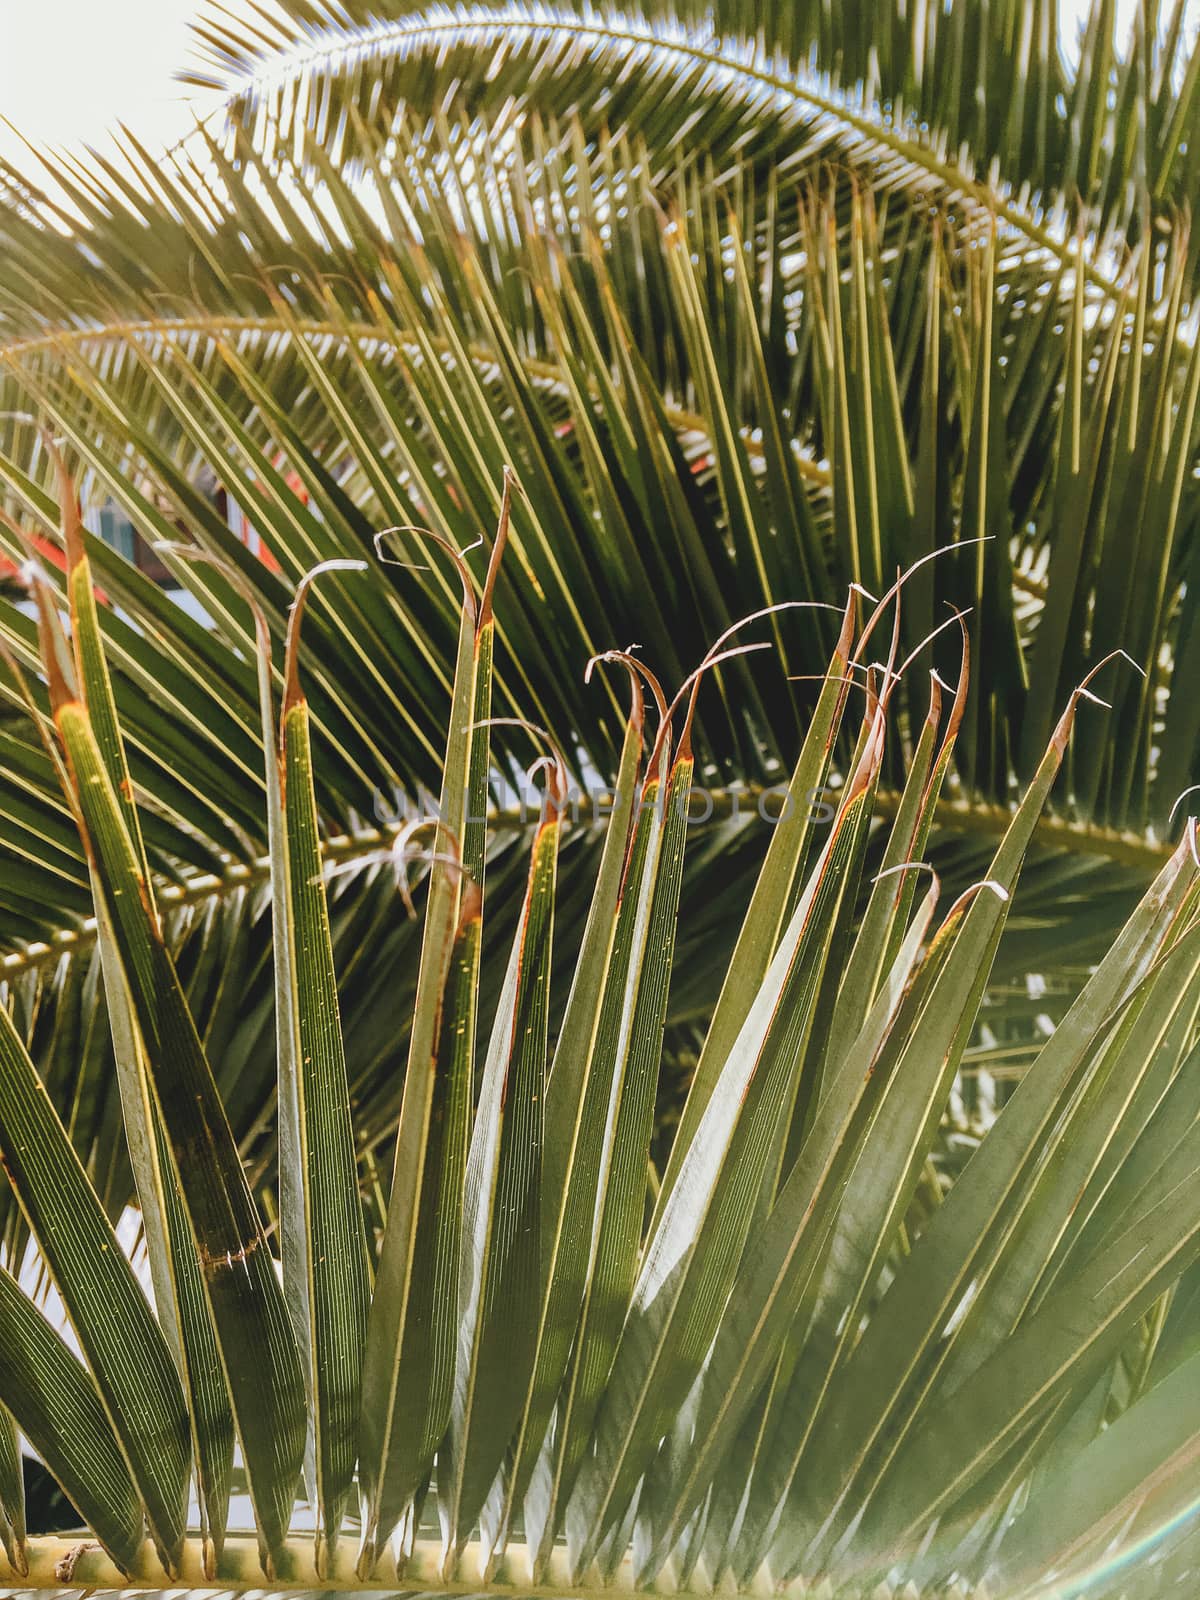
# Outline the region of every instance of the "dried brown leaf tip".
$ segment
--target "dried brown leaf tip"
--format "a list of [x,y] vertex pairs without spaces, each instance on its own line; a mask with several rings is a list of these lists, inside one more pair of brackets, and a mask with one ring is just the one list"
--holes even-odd
[[502,497],[496,535],[490,556],[479,612],[477,628],[481,630],[494,621],[494,596],[500,565],[509,538],[513,493],[521,491],[519,480],[510,466],[504,466]]
[[417,524],[400,524],[379,531],[374,537],[374,546],[378,559],[385,564],[415,570],[422,570],[424,564],[407,561],[387,551],[383,543],[388,538],[406,534],[431,541],[446,553],[454,564],[462,585],[464,610],[473,628],[478,628],[479,609],[474,581],[465,561],[465,555],[482,543],[481,539],[461,550],[439,532]]
[[292,708],[304,701],[299,675],[299,653],[301,626],[309,595],[313,585],[318,578],[332,571],[368,571],[366,561],[337,559],[320,563],[305,574],[297,588],[288,618],[284,674],[285,686],[280,719],[285,719]]
[[59,490],[60,524],[69,574],[73,572],[86,561],[81,507],[76,484],[53,434],[47,428],[40,428],[40,433],[45,447],[54,467]]
[[[397,883],[401,899],[410,918],[415,920],[417,913],[408,879],[408,865],[420,859],[432,865],[439,864],[449,867],[457,877],[463,877],[465,901],[469,885],[478,897],[479,891],[471,879],[463,874],[460,842],[453,830],[435,816],[410,819],[397,833],[389,851],[381,853],[381,859],[389,859],[394,863]],[[431,829],[443,842],[444,848],[413,845],[416,834]]]
[[1079,702],[1085,699],[1106,709],[1111,709],[1111,703],[1091,691],[1090,685],[1103,668],[1117,658],[1122,658],[1141,675],[1145,677],[1144,669],[1124,649],[1118,648],[1108,653],[1090,669],[1073,692],[1051,738],[1050,749],[1061,759],[1070,737]]
[[631,707],[629,719],[631,727],[640,732],[644,726],[644,695],[642,689],[643,681],[649,686],[658,708],[660,725],[668,714],[667,700],[659,678],[632,652],[638,647],[631,645],[627,651],[611,650],[595,655],[588,661],[584,676],[585,683],[590,681],[596,666],[603,663],[614,663],[625,667],[631,678]]

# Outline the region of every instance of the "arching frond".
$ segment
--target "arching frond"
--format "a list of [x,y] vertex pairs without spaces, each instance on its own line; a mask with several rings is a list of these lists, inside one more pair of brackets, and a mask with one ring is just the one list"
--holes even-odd
[[[217,892],[192,880],[170,895],[146,873],[142,822],[107,664],[122,636],[100,626],[91,570],[63,477],[70,641],[39,578],[37,648],[49,696],[45,752],[84,845],[96,923],[74,946],[10,962],[0,1025],[0,1148],[12,1192],[0,1206],[0,1399],[77,1503],[94,1538],[72,1549],[27,1535],[9,1448],[3,1463],[5,1574],[29,1584],[159,1582],[472,1586],[617,1591],[628,1548],[636,1593],[750,1592],[765,1561],[775,1587],[826,1582],[866,1594],[887,1582],[984,1585],[998,1572],[1097,1559],[1136,1491],[1132,1461],[1148,1462],[1166,1496],[1148,1530],[1178,1507],[1187,1476],[1200,1188],[1196,1180],[1200,877],[1192,823],[946,1194],[935,1164],[942,1110],[963,1062],[1038,821],[1079,724],[1100,712],[1077,690],[975,881],[941,913],[942,882],[916,889],[967,696],[932,697],[892,803],[879,792],[896,687],[890,673],[860,703],[845,678],[895,604],[847,604],[750,901],[708,973],[716,991],[684,1107],[661,1155],[653,1129],[673,977],[707,933],[680,899],[686,857],[708,892],[730,842],[689,827],[696,768],[688,714],[675,744],[670,713],[649,745],[640,689],[626,718],[613,805],[573,844],[566,768],[556,753],[533,829],[489,828],[478,807],[491,766],[493,631],[509,498],[482,589],[457,556],[462,601],[439,810],[420,923],[400,915],[393,881],[413,832],[353,840],[318,842],[307,685],[320,661],[297,652],[300,597],[288,625],[279,723],[269,618],[235,572],[225,589],[254,615],[269,858]],[[156,1313],[140,1293],[113,1222],[137,1193]],[[1058,1467],[1065,1540],[1014,1492]],[[289,1534],[306,1432],[314,1528]],[[79,1356],[43,1310],[45,1274],[70,1310]],[[357,1553],[342,1536],[356,1462],[363,1520]],[[440,1552],[420,1532],[431,1481],[443,1526]],[[334,586],[335,639],[363,626]],[[230,1504],[235,1431],[250,1509]],[[854,752],[839,787],[830,768],[844,723]],[[370,1069],[405,1052],[404,1082]],[[183,1516],[194,1474],[200,1530]]]
[[584,4],[415,5],[398,0],[364,6],[323,0],[261,9],[243,20],[214,5],[196,30],[202,66],[192,80],[226,92],[228,117],[285,148],[310,128],[339,162],[363,153],[363,141],[384,140],[403,109],[454,106],[472,116],[507,107],[580,117],[592,138],[603,130],[642,138],[660,170],[681,150],[709,153],[718,167],[739,159],[795,175],[831,159],[860,167],[871,183],[999,209],[1012,225],[1044,243],[1055,234],[1036,219],[1072,213],[1079,196],[1094,230],[1136,236],[1147,224],[1150,207],[1185,201],[1194,185],[1198,70],[1182,7],[1141,9],[1129,39],[1119,38],[1115,5],[1093,6],[1073,67],[1062,59],[1058,5],[1010,0],[988,7],[830,7],[814,2],[759,5],[737,0],[620,9]]

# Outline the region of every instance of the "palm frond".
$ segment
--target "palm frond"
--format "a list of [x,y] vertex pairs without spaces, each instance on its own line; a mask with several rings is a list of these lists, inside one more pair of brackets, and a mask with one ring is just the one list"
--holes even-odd
[[[1179,1517],[1194,1444],[1197,1020],[1196,832],[1174,805],[1200,763],[1195,676],[1200,368],[1192,229],[1200,69],[1184,6],[1142,7],[1127,47],[1106,0],[1092,8],[1076,66],[1059,55],[1056,6],[651,5],[639,12],[296,1],[202,23],[203,76],[227,90],[220,116],[160,163],[125,134],[119,158],[49,159],[47,188],[5,173],[0,232],[0,558],[16,572],[1,592],[0,1143],[13,1188],[0,1197],[0,1533],[13,1581],[399,1584],[593,1593],[620,1583],[685,1593],[826,1582],[847,1592],[1092,1576],[1114,1534],[1162,1539],[1165,1571],[1194,1558]],[[91,1524],[100,1554],[28,1540],[8,1408]],[[641,672],[631,639],[669,686],[726,645],[662,733],[594,657]],[[553,746],[550,806],[524,803],[532,721]],[[152,1316],[123,1261],[131,1209],[139,1216]],[[69,1348],[49,1320],[51,1280],[79,1338]],[[310,1541],[290,1533],[302,1462]],[[195,1496],[185,1540],[178,1513],[189,1451]]]
[[323,0],[255,10],[242,20],[215,5],[195,28],[200,65],[190,80],[225,92],[227,121],[254,129],[269,149],[299,149],[304,130],[314,131],[340,164],[382,146],[405,108],[456,105],[472,117],[510,107],[511,114],[580,114],[589,136],[628,134],[644,141],[660,177],[682,149],[709,154],[718,168],[738,160],[792,176],[830,160],[861,169],[870,184],[993,210],[1040,248],[1061,249],[1079,199],[1094,234],[1139,238],[1156,209],[1187,199],[1194,158],[1198,69],[1180,5],[1161,17],[1157,5],[1139,13],[1128,40],[1119,37],[1115,5],[1092,6],[1074,68],[1062,59],[1058,6],[1008,0],[981,13],[969,5],[830,9],[819,4],[748,5],[742,0],[646,6],[631,13],[585,5],[349,5]]
[[[340,259],[366,304],[348,308],[337,255],[310,264],[327,275],[294,305],[277,295],[266,323],[250,309],[270,288],[240,245],[221,270],[225,287],[239,284],[238,257],[253,278],[238,317],[205,311],[164,321],[146,287],[128,286],[140,319],[64,329],[9,347],[10,400],[40,408],[68,438],[87,439],[80,461],[95,495],[112,494],[149,536],[175,537],[182,528],[238,561],[279,627],[283,607],[270,577],[235,549],[196,481],[235,492],[294,582],[312,558],[368,554],[372,531],[402,521],[482,533],[497,509],[485,472],[516,452],[534,521],[529,539],[518,526],[522,619],[551,604],[587,652],[652,631],[680,641],[670,669],[740,614],[784,598],[831,602],[847,576],[878,586],[893,564],[1007,520],[988,557],[1025,586],[1015,617],[993,624],[1033,655],[1036,696],[1025,751],[1046,735],[1046,709],[1087,663],[1063,655],[1061,616],[1087,616],[1095,584],[1128,570],[1128,505],[1110,494],[1115,480],[1164,533],[1165,570],[1149,574],[1134,636],[1122,593],[1096,647],[1133,641],[1151,684],[1135,717],[1148,731],[1157,715],[1195,499],[1187,468],[1194,436],[1194,365],[1175,353],[1181,300],[1175,275],[1157,327],[1143,292],[1125,316],[1096,321],[1080,286],[1064,326],[1052,292],[1025,304],[994,268],[981,280],[977,257],[889,269],[863,211],[844,253],[825,249],[821,209],[804,223],[814,247],[799,296],[785,295],[778,253],[744,244],[732,282],[718,268],[739,237],[695,195],[688,217],[656,224],[648,190],[635,225],[599,234],[567,217],[566,191],[537,207],[511,174],[501,187],[516,211],[504,253],[464,237],[453,206],[457,177],[418,197],[405,181],[380,192],[398,224],[416,200],[423,248],[400,272],[367,208],[351,190],[333,188],[355,248]],[[396,679],[359,659],[354,676],[381,710],[411,727],[402,751],[363,736],[363,709],[342,708],[336,736],[349,766],[347,798],[365,809],[373,783],[432,782],[436,764],[430,694],[449,678],[425,644],[451,628],[445,579],[432,587],[416,651]],[[539,629],[518,654],[527,683],[501,689],[597,762],[612,756],[614,723],[584,735],[595,716]],[[727,715],[724,729],[698,728],[699,749],[729,776],[766,776],[754,743],[794,728],[798,689],[764,695],[747,669],[734,668],[754,708],[754,739]],[[1001,724],[972,786],[999,800],[1020,754],[1024,669],[1009,664]],[[1147,747],[1129,792],[1103,798],[1093,779],[1076,797],[1084,814],[1121,829],[1163,814],[1148,795]],[[10,503],[42,521],[36,433],[8,423]],[[930,628],[942,598],[982,599],[950,574],[975,557],[939,563],[913,611]],[[164,605],[115,558],[94,553],[127,605]],[[282,520],[263,491],[283,478],[286,463],[311,500]],[[662,503],[672,507],[673,553],[658,557],[646,533]],[[841,465],[863,428],[880,441],[849,478]],[[233,191],[246,221],[265,212],[243,181]],[[820,651],[787,653],[788,670],[818,671]],[[386,305],[364,293],[373,269],[389,287]],[[1128,407],[1145,382],[1158,384],[1155,406]],[[240,670],[243,729],[254,727],[244,668]],[[359,597],[376,614],[375,639],[390,631],[378,602]],[[1124,345],[1134,327],[1151,336],[1148,351]],[[1134,419],[1146,432],[1116,463]],[[976,380],[981,361],[991,361],[988,401]],[[244,731],[229,753],[251,768]],[[1003,605],[1006,587],[989,584],[985,604]],[[139,418],[134,461],[123,420]],[[679,247],[681,227],[700,257],[694,265]],[[1081,536],[1100,512],[1112,532]],[[218,615],[219,579],[201,585]],[[401,704],[388,680],[416,691]],[[984,442],[975,418],[997,418]],[[982,494],[983,519],[962,502]],[[218,644],[192,629],[212,659]],[[338,713],[314,697],[318,719]],[[514,243],[516,216],[531,230]],[[248,820],[255,806],[224,808]]]
[[[204,1542],[141,1548],[138,1523],[168,1479],[165,1455],[139,1453],[121,1385],[165,1338],[147,1310],[116,1332],[130,1282],[114,1237],[101,1275],[86,1275],[87,1239],[130,1194],[103,1182],[135,1101],[108,1095],[109,1135],[84,1166],[72,1152],[103,1079],[81,1071],[89,1051],[62,1034],[51,1059],[75,1078],[74,1099],[48,1098],[20,1036],[37,1025],[28,982],[13,981],[0,1054],[0,1144],[16,1201],[5,1222],[0,1398],[86,1512],[101,1551],[66,1556],[6,1523],[8,1541],[36,1587],[54,1559],[75,1582],[149,1578],[250,1582],[252,1530],[262,1571],[276,1584],[321,1580],[609,1588],[630,1540],[636,1586],[653,1593],[670,1562],[676,1589],[750,1585],[764,1559],[776,1582],[978,1579],[1047,1562],[1045,1526],[1012,1495],[1056,1459],[1068,1475],[1101,1464],[1070,1524],[1070,1560],[1097,1550],[1129,1497],[1128,1474],[1099,1447],[1102,1413],[1083,1404],[1099,1383],[1130,1438],[1150,1430],[1190,1353],[1188,1268],[1200,1255],[1195,1146],[1200,965],[1193,824],[939,1206],[924,1191],[946,1099],[977,1021],[1017,880],[1079,720],[1102,714],[1075,693],[979,881],[939,916],[940,883],[922,893],[912,875],[969,702],[932,700],[864,907],[858,899],[899,681],[875,673],[864,705],[846,687],[891,599],[859,625],[850,599],[792,789],[825,788],[842,726],[854,751],[831,818],[783,816],[757,881],[747,923],[768,935],[741,945],[651,1206],[646,1185],[668,992],[686,950],[680,895],[694,773],[691,719],[717,651],[694,677],[677,746],[668,714],[646,754],[639,695],[627,720],[620,804],[606,821],[604,856],[576,845],[569,876],[585,901],[600,871],[600,921],[556,917],[559,832],[571,833],[565,767],[555,758],[541,822],[483,870],[484,827],[464,798],[488,770],[491,582],[479,602],[467,569],[444,803],[461,821],[440,823],[419,939],[382,874],[341,880],[318,862],[297,611],[291,627],[278,751],[269,623],[257,627],[266,733],[275,907],[257,965],[283,1040],[264,1077],[245,1071],[241,994],[206,995],[248,963],[212,960],[210,912],[171,953],[140,858],[140,814],[126,786],[86,555],[67,504],[72,653],[39,577],[38,646],[51,699],[48,751],[86,846],[101,958],[74,1016],[94,1031],[106,992],[121,1081],[139,1082],[168,1175],[165,1237],[199,1268],[194,1306],[186,1270],[154,1280],[163,1324],[210,1328],[245,1458],[253,1528],[227,1527],[229,1486],[198,1472]],[[415,983],[404,1105],[376,1113],[358,1097],[352,1018],[378,1028],[385,1010],[360,984],[388,981],[390,946]],[[362,1217],[380,1267],[367,1339],[364,1431],[354,1369],[338,1354]],[[249,1185],[227,1139],[259,1092],[264,1136],[276,1074],[294,1133],[286,1174],[248,1156]],[[380,1374],[450,1398],[415,1434],[377,1428]],[[339,1539],[350,1465],[372,1438],[370,1527],[356,1559]],[[73,1356],[35,1305],[41,1268],[96,1337]],[[313,1441],[313,1553],[288,1534],[306,1416]],[[283,1210],[282,1287],[303,1317],[287,1319],[259,1203],[275,1216],[274,1176]],[[431,1471],[444,1524],[440,1552],[419,1536]],[[548,1051],[563,968],[576,974],[559,1050]],[[462,1048],[477,1015],[488,1039],[479,1089]],[[359,921],[336,996],[330,985],[347,912]],[[427,1092],[445,1074],[464,1091],[437,1109]],[[146,1143],[126,1143],[144,1206]],[[1127,1360],[1150,1316],[1155,1330],[1130,1381]],[[1179,1441],[1156,1470],[1182,1473],[1189,1457]],[[359,1181],[385,1201],[359,1210]],[[351,1166],[332,1160],[352,1129]]]

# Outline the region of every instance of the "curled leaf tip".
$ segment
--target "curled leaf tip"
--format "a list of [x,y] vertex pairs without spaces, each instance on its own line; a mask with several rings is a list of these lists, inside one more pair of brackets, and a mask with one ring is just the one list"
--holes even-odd
[[269,661],[271,652],[270,633],[265,614],[257,596],[244,575],[225,558],[196,546],[180,541],[159,540],[152,545],[155,550],[195,565],[207,565],[217,570],[249,607],[253,618],[258,649]]
[[547,748],[548,755],[540,759],[529,771],[529,775],[537,771],[546,760],[551,760],[561,773],[564,793],[566,786],[566,764],[557,743],[553,737],[545,728],[526,719],[518,717],[492,717],[472,722],[472,728],[507,726],[521,727]]
[[1050,740],[1051,748],[1061,757],[1071,733],[1079,700],[1084,699],[1110,710],[1112,705],[1090,690],[1091,683],[1104,667],[1117,658],[1122,658],[1144,676],[1143,670],[1124,649],[1116,648],[1108,653],[1092,666],[1074,690]]
[[546,729],[525,719],[517,717],[485,718],[472,725],[476,727],[503,726],[520,726],[546,747],[547,754],[536,761],[525,775],[530,779],[544,767],[548,772],[545,820],[560,820],[566,808],[568,793],[567,767],[558,744]]
[[506,465],[503,472],[502,500],[495,539],[490,557],[478,616],[477,629],[481,629],[491,623],[493,618],[494,593],[500,565],[507,542],[510,528],[512,496],[514,491],[522,492],[518,478],[510,466]]
[[528,770],[526,775],[530,782],[540,771],[545,770],[547,778],[543,820],[546,824],[560,822],[566,811],[568,795],[567,770],[556,751],[553,755],[541,756]]
[[1193,784],[1182,791],[1173,802],[1168,815],[1168,826],[1172,823],[1179,808],[1190,795],[1200,791],[1200,784]]
[[331,559],[318,564],[303,576],[297,588],[289,611],[286,643],[284,676],[285,686],[280,718],[285,718],[292,708],[304,700],[299,680],[298,659],[301,624],[309,593],[316,579],[332,571],[368,571],[368,563],[357,559]]
[[1144,680],[1146,676],[1145,670],[1127,651],[1119,647],[1110,651],[1104,656],[1087,672],[1076,690],[1077,694],[1085,692],[1093,680],[1106,665],[1119,658],[1134,668]]
[[428,563],[402,560],[386,551],[382,540],[393,534],[401,532],[419,532],[432,537],[431,531],[408,526],[398,525],[391,528],[377,531],[372,538],[377,559],[383,564],[414,571],[426,571],[431,570]]
[[477,626],[478,614],[474,581],[464,559],[465,555],[483,542],[481,538],[461,551],[443,534],[420,525],[411,524],[394,526],[378,531],[373,540],[377,557],[382,563],[412,570],[428,570],[426,564],[406,561],[385,552],[382,541],[393,535],[406,533],[430,540],[449,555],[455,566],[462,585],[464,609],[473,627]]
[[628,721],[631,727],[640,735],[644,727],[644,695],[641,676],[637,668],[637,663],[620,652],[610,651],[590,657],[586,667],[584,677],[585,684],[590,683],[595,666],[603,662],[614,662],[624,666],[628,672],[631,689],[631,703]]
[[990,891],[1002,902],[1007,903],[1011,897],[1008,889],[996,880],[986,878],[970,886],[959,896],[947,912],[947,922],[963,907],[984,890]]
[[[462,874],[462,857],[459,839],[452,829],[439,818],[430,816],[411,819],[397,833],[387,854],[395,864],[398,888],[405,908],[411,919],[417,916],[407,877],[407,867],[413,860],[424,860],[430,865],[441,864],[450,866],[458,876]],[[448,849],[443,851],[421,847],[414,848],[412,842],[415,836],[424,829],[431,829],[446,842]]]
[[584,679],[585,683],[589,682],[596,665],[602,663],[614,663],[624,666],[630,675],[632,692],[630,722],[640,730],[644,722],[644,698],[641,686],[643,681],[648,685],[655,700],[661,722],[668,714],[667,700],[659,679],[645,664],[631,653],[638,646],[631,646],[627,651],[611,650],[594,655],[588,662]]
[[886,878],[912,872],[928,872],[932,881],[932,891],[935,897],[940,893],[940,877],[936,870],[929,862],[919,860],[901,862],[889,868],[883,869],[875,875],[871,882],[876,883]]

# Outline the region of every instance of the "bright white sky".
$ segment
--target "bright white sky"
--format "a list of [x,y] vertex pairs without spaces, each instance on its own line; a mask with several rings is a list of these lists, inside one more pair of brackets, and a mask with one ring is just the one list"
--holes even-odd
[[[149,148],[164,147],[189,130],[196,110],[203,112],[212,101],[176,82],[174,75],[189,59],[188,22],[196,12],[198,0],[0,0],[0,113],[34,144],[66,145],[101,142],[106,130],[119,120],[129,124]],[[1065,37],[1073,38],[1088,0],[1059,0]],[[21,151],[21,142],[0,124],[0,154],[11,159]],[[238,11],[241,0],[224,0],[229,10]]]
[[[0,113],[34,144],[71,145],[102,142],[106,130],[119,120],[128,123],[151,149],[171,143],[192,127],[192,114],[187,97],[195,92],[176,82],[173,75],[189,60],[188,24],[197,9],[197,0],[0,0]],[[0,125],[0,154],[11,159],[21,150],[20,141]]]

